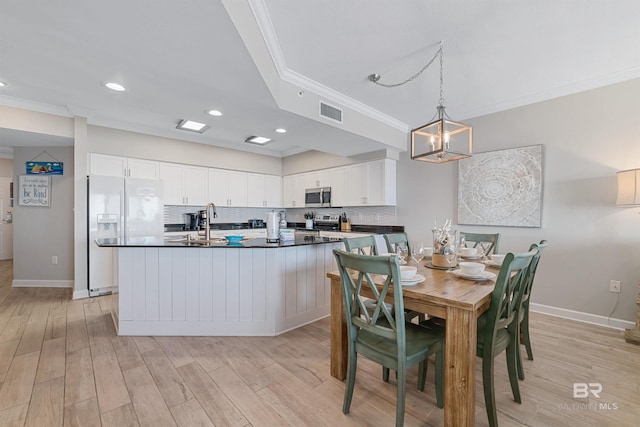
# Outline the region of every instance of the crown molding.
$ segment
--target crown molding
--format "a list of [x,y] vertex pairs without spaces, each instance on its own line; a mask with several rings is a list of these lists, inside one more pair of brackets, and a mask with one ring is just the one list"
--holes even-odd
[[15,97],[4,95],[0,95],[0,105],[2,105],[42,113],[50,114],[65,117],[73,117],[66,106],[59,106]]
[[589,79],[556,87],[535,93],[476,108],[458,112],[456,117],[462,120],[478,117],[524,106],[578,93],[611,85],[638,78],[640,78],[640,67],[634,67],[629,69],[600,76],[596,78]]
[[249,0],[249,4],[257,23],[273,62],[281,79],[291,84],[299,87],[307,91],[314,93],[320,97],[364,115],[384,124],[404,132],[408,132],[411,128],[408,124],[370,107],[358,101],[305,76],[287,67],[285,59],[266,6],[264,0]]

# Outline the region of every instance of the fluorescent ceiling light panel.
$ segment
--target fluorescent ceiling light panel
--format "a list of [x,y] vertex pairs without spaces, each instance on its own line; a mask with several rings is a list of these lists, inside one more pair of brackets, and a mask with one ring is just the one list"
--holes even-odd
[[202,133],[207,130],[210,126],[206,125],[207,124],[196,122],[191,120],[183,119],[176,127],[177,129],[186,130],[195,132],[200,133]]
[[252,136],[246,139],[245,138],[245,142],[250,143],[261,145],[263,145],[271,141],[271,139],[269,138],[258,136]]

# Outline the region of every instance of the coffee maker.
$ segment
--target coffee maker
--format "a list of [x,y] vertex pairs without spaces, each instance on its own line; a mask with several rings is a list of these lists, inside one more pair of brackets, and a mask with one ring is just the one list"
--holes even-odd
[[186,213],[188,220],[187,226],[189,231],[194,231],[199,229],[200,220],[200,216],[199,213]]

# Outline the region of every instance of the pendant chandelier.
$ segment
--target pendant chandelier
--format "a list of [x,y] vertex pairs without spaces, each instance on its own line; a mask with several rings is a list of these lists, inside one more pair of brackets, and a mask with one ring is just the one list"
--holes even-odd
[[436,163],[440,163],[462,159],[472,155],[472,128],[468,125],[453,121],[446,113],[444,104],[443,85],[443,42],[440,42],[440,47],[432,59],[419,71],[409,78],[402,82],[394,84],[387,84],[379,82],[381,76],[377,74],[368,75],[369,80],[378,85],[389,88],[401,86],[415,79],[423,72],[438,58],[440,62],[440,94],[439,103],[436,109],[436,113],[430,122],[411,131],[411,159]]

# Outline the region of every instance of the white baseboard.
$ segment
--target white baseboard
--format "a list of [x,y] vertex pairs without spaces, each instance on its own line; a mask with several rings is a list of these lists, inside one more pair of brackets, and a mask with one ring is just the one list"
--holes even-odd
[[74,280],[12,280],[12,287],[31,287],[54,288],[74,288]]
[[610,318],[603,316],[580,312],[572,310],[533,303],[530,303],[530,310],[534,312],[545,314],[586,323],[622,330],[635,327],[635,323],[633,322],[620,319]]
[[72,299],[77,300],[75,299],[89,298],[89,294],[88,289],[83,290],[75,291],[74,291]]

